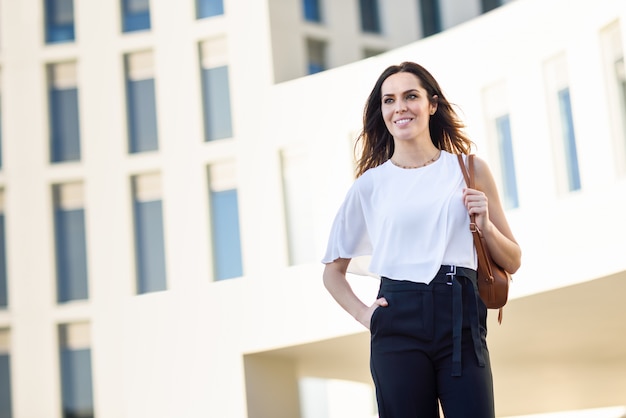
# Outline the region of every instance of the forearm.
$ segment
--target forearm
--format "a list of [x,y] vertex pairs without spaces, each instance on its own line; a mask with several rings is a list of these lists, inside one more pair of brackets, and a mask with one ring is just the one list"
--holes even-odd
[[343,309],[358,321],[366,326],[365,319],[368,307],[356,296],[346,278],[345,272],[330,265],[327,265],[324,271],[323,278],[324,285],[331,295]]
[[494,224],[489,222],[482,232],[490,254],[494,261],[508,272],[512,274],[518,270],[521,264],[521,248],[515,241],[502,234]]

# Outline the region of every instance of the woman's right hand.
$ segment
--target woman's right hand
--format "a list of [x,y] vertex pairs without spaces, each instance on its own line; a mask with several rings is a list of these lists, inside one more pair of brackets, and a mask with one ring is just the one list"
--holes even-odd
[[371,329],[371,319],[375,310],[381,307],[388,307],[388,302],[383,296],[374,302],[371,306],[366,309],[362,315],[357,320],[369,330]]

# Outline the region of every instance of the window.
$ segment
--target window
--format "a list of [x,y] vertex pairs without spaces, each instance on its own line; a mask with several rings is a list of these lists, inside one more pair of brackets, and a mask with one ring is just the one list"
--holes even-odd
[[421,20],[422,23],[423,37],[426,37],[438,33],[442,31],[442,22],[441,17],[439,0],[420,0]]
[[129,153],[135,153],[158,150],[158,138],[153,58],[152,52],[146,51],[126,55],[127,114],[128,121]]
[[517,188],[516,172],[513,154],[513,148],[510,121],[510,116],[506,114],[495,119],[499,149],[499,156],[503,188],[503,193],[504,207],[507,209],[517,208],[519,206]]
[[501,6],[502,4],[502,0],[481,0],[481,2],[482,12],[485,13],[490,11]]
[[544,62],[544,78],[546,86],[546,99],[551,130],[553,163],[558,194],[581,189],[574,123],[571,104],[567,60],[566,54],[559,54]]
[[8,307],[8,299],[7,276],[6,253],[5,219],[4,208],[4,191],[0,189],[0,309]]
[[94,412],[90,340],[90,328],[88,322],[59,325],[59,346],[62,399],[62,418],[94,418]]
[[10,333],[8,329],[0,329],[0,418],[12,418],[12,406],[11,383],[10,352]]
[[312,238],[315,234],[311,221],[313,217],[313,203],[311,195],[310,174],[314,172],[311,168],[304,149],[284,150],[281,154],[282,176],[285,213],[290,265],[295,265],[314,261],[315,255],[314,241]]
[[321,72],[327,70],[326,55],[326,42],[310,39],[307,40],[308,66],[308,74],[313,74]]
[[236,187],[235,168],[234,163],[212,164],[209,168],[209,190],[211,218],[214,273],[217,281],[242,276],[243,273],[239,221],[238,196]]
[[196,0],[196,17],[199,19],[215,16],[224,15],[223,0]]
[[558,92],[558,99],[560,112],[560,116],[562,128],[563,143],[565,156],[568,187],[570,191],[581,189],[576,143],[572,113],[569,88],[564,88]]
[[73,0],[45,0],[46,42],[47,43],[70,42],[75,40],[74,15],[74,9]]
[[621,176],[626,176],[626,71],[624,61],[624,54],[622,40],[622,31],[618,20],[609,25],[601,31],[601,41],[607,92],[609,102],[608,111],[609,115],[613,150],[612,154],[616,165],[616,172]]
[[50,128],[50,159],[52,163],[61,162],[78,161],[81,157],[78,95],[76,62],[54,64],[48,65],[49,98]]
[[501,193],[504,209],[511,209],[519,207],[516,173],[512,137],[507,90],[504,82],[500,82],[486,88],[482,93],[489,152],[493,157],[490,158],[490,164],[493,169],[498,188]]
[[322,19],[321,20],[320,0],[302,0],[303,9],[305,21],[311,22],[320,23]]
[[378,4],[378,0],[359,0],[360,9],[361,17],[361,27],[363,32],[374,33],[380,33],[381,31],[379,11]]
[[54,206],[55,234],[57,289],[57,301],[61,303],[76,300],[88,299],[87,258],[85,224],[85,213],[83,205],[83,185],[79,183],[70,183],[53,186]]
[[163,216],[161,192],[161,179],[159,174],[144,174],[133,177],[133,197],[135,233],[136,268],[137,278],[137,293],[141,294],[151,292],[166,290],[166,280],[164,238]]
[[205,141],[210,141],[234,136],[232,130],[228,60],[228,54],[226,41],[223,37],[211,40],[205,41],[200,44],[203,108]]
[[145,30],[149,30],[151,28],[150,9],[150,4],[149,0],[122,0],[123,19],[123,31],[128,32]]
[[365,59],[379,55],[385,52],[387,52],[386,51],[382,49],[372,48],[365,48],[363,51],[363,59]]

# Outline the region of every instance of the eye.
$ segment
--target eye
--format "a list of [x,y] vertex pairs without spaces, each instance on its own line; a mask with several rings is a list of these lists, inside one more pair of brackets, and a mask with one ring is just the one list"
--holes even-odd
[[416,94],[410,93],[412,94],[409,94],[405,97],[409,100],[414,100],[418,98],[417,94]]
[[393,103],[393,99],[388,97],[383,99],[383,103],[386,104]]

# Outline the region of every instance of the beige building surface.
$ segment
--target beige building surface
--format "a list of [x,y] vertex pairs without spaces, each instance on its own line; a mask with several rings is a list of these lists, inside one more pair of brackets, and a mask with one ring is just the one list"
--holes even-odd
[[[622,0],[514,0],[486,12],[486,1],[320,1],[322,16],[318,23],[304,20],[301,0],[224,0],[222,13],[199,17],[202,1],[137,0],[109,1],[0,0],[0,210],[4,271],[0,277],[0,418],[120,417],[135,418],[372,418],[376,413],[369,371],[369,334],[341,309],[323,288],[321,259],[333,217],[354,177],[354,146],[366,97],[382,69],[409,59],[423,64],[436,77],[466,123],[479,155],[488,161],[499,186],[510,224],[523,250],[523,264],[513,282],[502,326],[491,311],[488,342],[493,366],[498,417],[626,417],[626,147],[626,3]],[[378,279],[350,274],[350,282],[366,302],[374,300]],[[378,31],[363,31],[359,6],[377,4]],[[438,4],[438,28],[422,17],[427,3]],[[48,36],[69,36],[71,40],[49,41]]]

